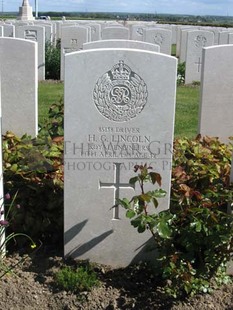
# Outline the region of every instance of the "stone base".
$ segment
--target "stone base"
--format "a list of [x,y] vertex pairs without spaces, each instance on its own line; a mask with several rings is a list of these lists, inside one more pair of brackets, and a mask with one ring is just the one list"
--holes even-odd
[[17,18],[19,20],[27,21],[30,20],[35,20],[35,18],[33,16],[32,11],[32,7],[28,6],[24,7],[19,7],[19,14]]

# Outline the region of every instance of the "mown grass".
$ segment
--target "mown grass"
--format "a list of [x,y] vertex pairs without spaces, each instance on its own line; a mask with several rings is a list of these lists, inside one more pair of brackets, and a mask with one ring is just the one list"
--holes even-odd
[[64,86],[62,82],[50,81],[44,81],[39,83],[38,92],[38,104],[39,124],[43,125],[45,121],[48,117],[48,112],[51,105],[58,102],[63,98],[64,90]]
[[[177,89],[176,110],[175,123],[175,136],[180,137],[185,136],[189,138],[195,137],[197,133],[198,117],[199,95],[200,86],[179,86]],[[48,116],[49,107],[54,103],[59,102],[63,96],[63,83],[59,82],[54,82],[48,81],[39,83],[39,124],[43,125],[44,121]]]
[[177,89],[176,105],[175,122],[175,137],[180,137],[185,136],[189,138],[194,138],[197,134],[198,122],[199,104],[199,100],[200,86],[193,86],[179,86]]

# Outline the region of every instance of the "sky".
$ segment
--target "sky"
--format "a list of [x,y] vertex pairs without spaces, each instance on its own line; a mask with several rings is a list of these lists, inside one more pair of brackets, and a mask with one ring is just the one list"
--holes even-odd
[[[39,12],[54,11],[63,11],[68,12],[72,11],[93,12],[119,12],[142,13],[161,13],[180,14],[203,15],[214,15],[233,16],[233,0],[37,0]],[[22,5],[23,0],[0,0],[0,11],[8,12],[13,11],[18,11],[20,6]],[[31,5],[35,11],[35,0],[29,0],[30,5]]]

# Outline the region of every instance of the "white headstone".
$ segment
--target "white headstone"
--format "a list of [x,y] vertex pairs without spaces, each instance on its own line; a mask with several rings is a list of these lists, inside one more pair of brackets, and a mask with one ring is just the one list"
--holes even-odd
[[89,29],[87,27],[75,26],[69,26],[67,27],[62,27],[61,44],[61,62],[60,69],[61,67],[60,78],[62,80],[64,80],[64,60],[65,54],[83,49],[83,44],[87,42],[88,42],[88,33]]
[[102,25],[93,23],[91,24],[86,25],[86,26],[90,27],[90,33],[91,39],[89,40],[93,41],[97,41],[101,39],[101,26]]
[[4,24],[3,27],[3,36],[6,37],[15,37],[15,26],[13,25]]
[[37,99],[38,87],[37,66],[38,62],[37,57],[37,43],[28,40],[9,38],[0,38],[0,56],[1,90],[2,112],[2,131],[4,135],[6,131],[13,131],[16,135],[21,136],[26,133],[34,137],[38,134],[38,103]]
[[129,29],[125,27],[119,27],[113,26],[115,27],[107,27],[102,30],[102,37],[101,35],[102,40],[117,39],[123,39],[128,40],[129,38]]
[[171,38],[172,34],[171,30],[168,30],[160,28],[147,28],[149,29],[145,29],[143,33],[143,41],[150,43],[152,43],[160,46],[160,52],[169,55],[171,55]]
[[[138,260],[147,257],[148,253],[144,253],[142,247],[151,237],[149,232],[138,234],[125,217],[125,210],[118,207],[112,208],[118,198],[126,197],[131,198],[135,193],[133,187],[129,183],[129,179],[134,175],[133,168],[135,164],[150,164],[162,177],[162,188],[167,191],[167,196],[160,201],[160,210],[168,209],[170,200],[169,196],[171,179],[172,146],[174,122],[177,60],[173,57],[148,51],[129,49],[97,49],[68,54],[65,58],[65,179],[64,201],[65,205],[65,255],[81,259],[89,259],[96,262],[114,266],[125,266],[134,260]],[[135,190],[139,194],[139,187]]]
[[232,123],[233,108],[233,45],[222,45],[220,46],[207,47],[203,49],[202,79],[201,98],[199,118],[199,133],[210,136],[219,137],[222,142],[229,142],[228,138],[233,135],[233,121]]
[[100,41],[90,42],[83,44],[83,49],[85,50],[89,49],[104,48],[125,48],[142,49],[156,52],[160,52],[160,46],[158,45],[153,44],[145,42],[136,41],[130,40],[98,40]]
[[203,46],[204,47],[212,46],[214,43],[214,35],[212,32],[197,30],[195,31],[188,31],[187,36],[187,50],[186,55],[185,76],[185,84],[190,84],[194,81],[200,81],[201,75],[202,53]]
[[145,25],[132,25],[131,28],[131,39],[137,41],[143,41],[143,35],[145,27]]
[[40,26],[26,25],[28,26],[22,26],[16,27],[16,37],[18,38],[22,38],[24,39],[33,41],[38,43],[38,80],[45,80],[45,28]]

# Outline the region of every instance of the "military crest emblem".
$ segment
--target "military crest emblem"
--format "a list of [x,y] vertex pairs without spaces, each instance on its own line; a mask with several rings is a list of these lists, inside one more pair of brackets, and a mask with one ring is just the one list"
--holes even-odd
[[139,75],[132,71],[130,67],[125,64],[123,60],[120,60],[113,68],[101,76],[98,80],[94,88],[93,94],[94,102],[99,112],[106,118],[112,121],[119,122],[125,122],[130,120],[136,117],[140,113],[146,105],[148,96],[147,87],[143,79]]

